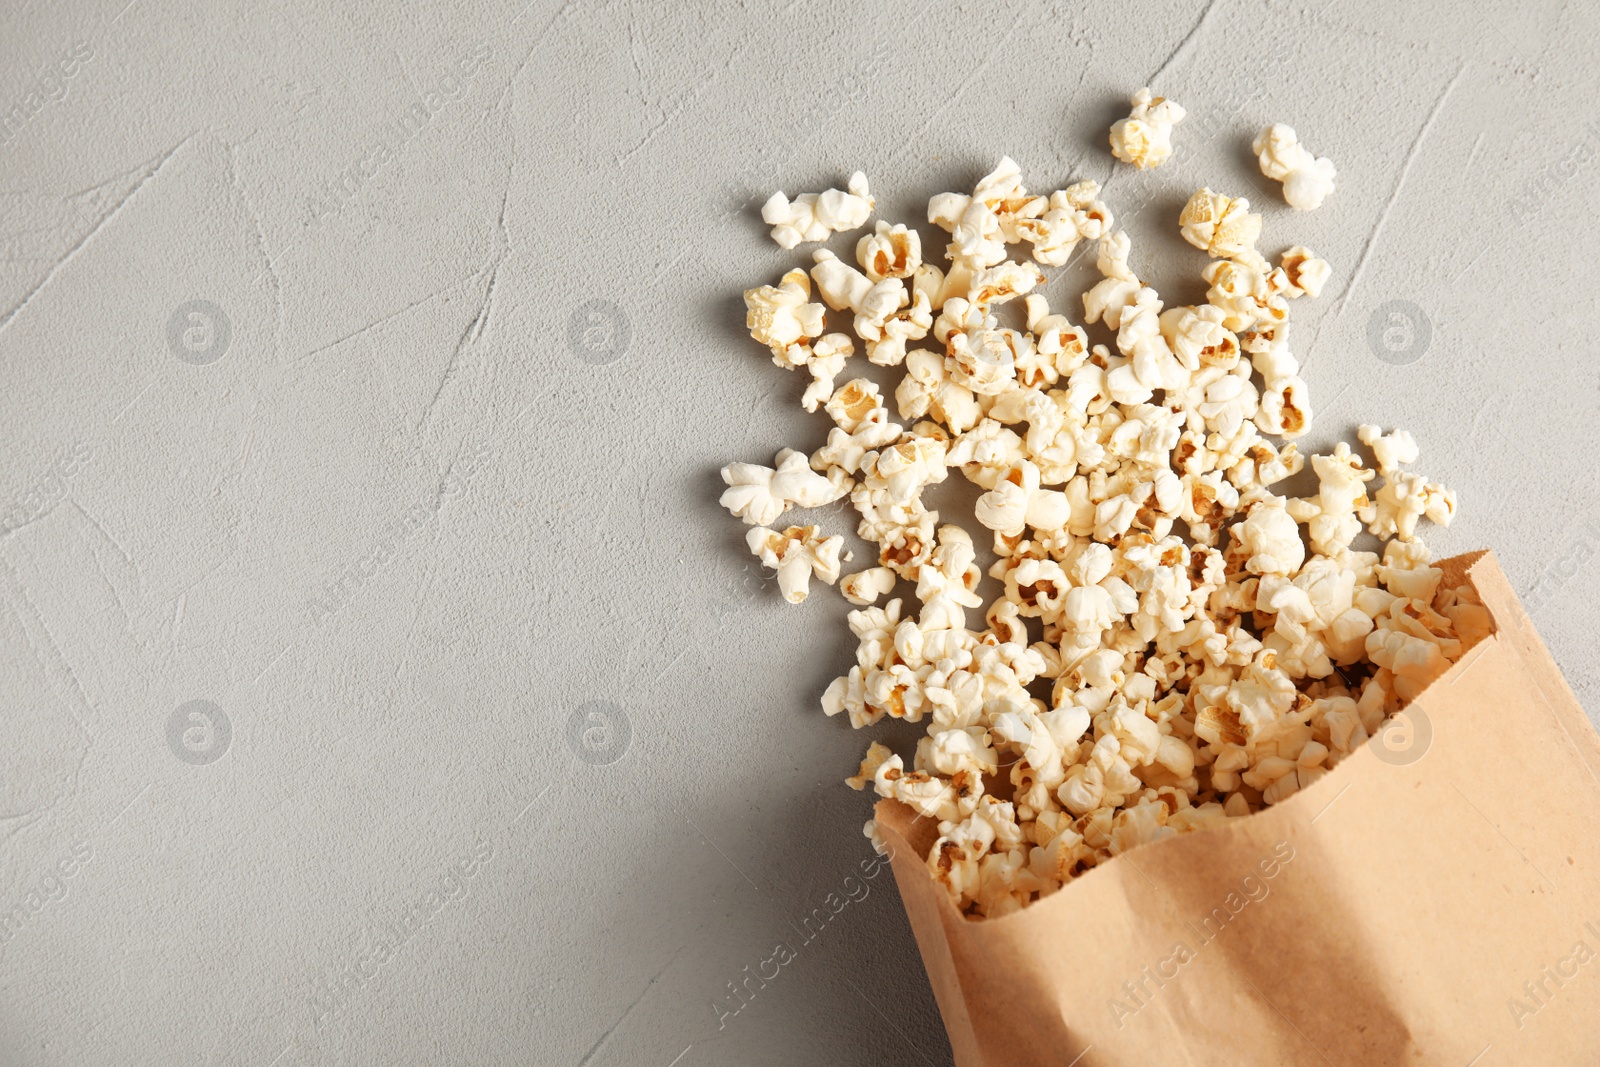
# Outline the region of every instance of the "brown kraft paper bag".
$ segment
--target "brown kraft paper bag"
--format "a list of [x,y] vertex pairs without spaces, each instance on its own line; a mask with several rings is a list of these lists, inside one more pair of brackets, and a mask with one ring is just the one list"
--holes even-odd
[[959,1067],[1105,1067],[1111,1065],[1441,1064],[1455,1066],[1595,1064],[1600,1051],[1600,740],[1536,633],[1494,556],[1482,551],[1441,561],[1446,586],[1471,581],[1496,626],[1377,736],[1319,781],[1274,807],[1214,830],[1168,838],[1117,857],[1021,911],[993,920],[963,918],[923,865],[937,826],[896,801],[879,801],[876,817]]

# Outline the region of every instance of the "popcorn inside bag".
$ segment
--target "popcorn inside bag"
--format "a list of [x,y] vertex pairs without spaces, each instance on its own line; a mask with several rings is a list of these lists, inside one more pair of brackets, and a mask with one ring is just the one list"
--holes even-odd
[[[1404,468],[1419,457],[1410,433],[1360,426],[1374,468],[1345,443],[1309,459],[1319,491],[1293,498],[1272,490],[1307,464],[1293,442],[1311,427],[1312,409],[1287,338],[1291,302],[1320,294],[1331,268],[1306,247],[1288,247],[1273,264],[1256,249],[1263,222],[1245,199],[1199,189],[1176,220],[1184,239],[1207,254],[1205,304],[1167,307],[1136,272],[1132,244],[1091,180],[1044,195],[1027,191],[1018,165],[1006,158],[971,191],[933,196],[927,219],[950,235],[943,266],[925,260],[918,231],[879,220],[857,240],[853,264],[822,248],[776,283],[746,291],[747,326],[780,367],[810,374],[802,405],[832,420],[826,443],[811,455],[785,449],[770,467],[740,462],[723,469],[723,505],[752,527],[747,540],[792,603],[805,600],[813,579],[837,585],[850,602],[857,663],[822,695],[823,710],[865,728],[888,716],[927,725],[911,766],[874,742],[848,785],[901,801],[939,826],[926,865],[967,915],[992,918],[1025,906],[1114,855],[1173,834],[1205,829],[1285,800],[1353,752],[1492,626],[1471,587],[1446,588],[1415,528],[1420,518],[1447,525],[1457,508],[1453,492]],[[847,189],[769,200],[762,216],[784,249],[864,226],[876,206],[859,171]],[[1110,137],[1117,156],[1142,168],[1165,161],[1182,108],[1142,91]],[[848,497],[860,517],[857,534],[880,549],[875,564],[841,576],[843,538],[820,528],[779,523],[789,508],[815,508]],[[1102,278],[1082,295],[1081,325],[1035,290],[1085,242]],[[982,490],[969,521],[953,522],[923,504],[923,491],[954,471]],[[859,345],[867,362],[904,371],[892,397],[848,370]],[[977,538],[993,551],[999,596],[985,604]],[[1363,528],[1382,542],[1381,553],[1352,548]],[[1090,343],[1086,323],[1114,333],[1114,346]],[[885,600],[903,582],[915,595]]]

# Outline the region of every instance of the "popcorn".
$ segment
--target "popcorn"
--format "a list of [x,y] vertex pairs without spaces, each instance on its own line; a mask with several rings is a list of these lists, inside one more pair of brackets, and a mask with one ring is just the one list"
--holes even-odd
[[1099,185],[1087,180],[1045,196],[1029,194],[1023,186],[1016,162],[1004,156],[993,172],[981,179],[971,195],[952,193],[939,194],[929,200],[928,221],[942,227],[953,236],[948,251],[953,267],[946,279],[947,297],[966,287],[970,273],[1006,261],[1006,244],[1029,243],[1036,262],[1051,265],[1063,265],[1080,239],[1098,239],[1110,227],[1111,214],[1098,197]]
[[814,412],[820,403],[832,394],[834,378],[842,372],[847,361],[854,351],[854,341],[847,334],[832,333],[820,337],[813,346],[811,355],[805,363],[813,378],[802,396],[802,407],[809,412]]
[[[815,266],[810,273],[825,301],[833,310],[849,310],[855,312],[854,328],[858,336],[867,341],[878,341],[883,338],[886,325],[911,299],[903,281],[890,276],[876,282],[839,259],[830,251],[823,249],[814,254]],[[925,320],[918,336],[925,335],[927,324]],[[924,320],[930,317],[925,306],[921,309]]]
[[1420,453],[1413,436],[1400,429],[1387,436],[1376,425],[1364,424],[1358,427],[1358,439],[1372,449],[1386,483],[1369,503],[1365,501],[1357,513],[1372,533],[1382,537],[1395,537],[1404,543],[1414,540],[1416,522],[1424,516],[1437,525],[1448,526],[1456,511],[1457,501],[1454,492],[1423,477],[1400,470],[1401,466],[1415,461]]
[[891,750],[879,742],[872,742],[860,765],[857,775],[846,779],[846,784],[858,792],[863,790],[869,781],[875,781],[878,769],[892,756]]
[[1193,412],[1208,430],[1226,437],[1236,434],[1247,420],[1254,418],[1260,406],[1260,394],[1246,377],[1233,373],[1215,374],[1197,376],[1188,393],[1194,399]]
[[[803,601],[814,578],[837,585],[849,603],[856,662],[823,692],[822,709],[861,729],[889,717],[925,725],[912,757],[874,743],[847,784],[902,802],[938,825],[927,867],[966,915],[1008,915],[1118,854],[1280,804],[1333,770],[1494,626],[1469,588],[1447,589],[1417,532],[1422,519],[1448,525],[1458,508],[1454,492],[1405,468],[1419,457],[1411,435],[1363,424],[1356,434],[1377,465],[1370,469],[1345,441],[1318,455],[1297,450],[1314,417],[1287,325],[1294,301],[1323,292],[1332,269],[1305,246],[1290,246],[1275,266],[1255,249],[1262,223],[1246,202],[1201,188],[1179,217],[1184,238],[1207,253],[1204,302],[1170,307],[1141,279],[1131,240],[1089,181],[1047,194],[1030,192],[1008,156],[968,192],[932,196],[928,220],[948,232],[947,267],[926,262],[916,231],[883,219],[856,241],[853,263],[818,249],[809,267],[746,294],[749,329],[778,365],[811,373],[801,406],[825,411],[834,425],[812,456],[785,450],[772,467],[729,464],[722,504],[752,526],[746,537],[789,601]],[[1159,166],[1183,109],[1141,91],[1112,136],[1118,159]],[[790,507],[814,507],[848,496],[878,559],[841,578],[842,537],[774,523]],[[1111,343],[1097,344],[1043,295],[1044,267],[1061,266],[1082,241],[1093,241],[1099,280],[1081,295],[1084,325],[1102,324]],[[1263,165],[1281,169],[1292,203],[1323,170],[1305,161],[1293,136],[1262,140]],[[972,523],[950,522],[922,499],[955,470],[972,488]],[[802,197],[781,215],[799,241],[850,214]],[[842,378],[858,339],[875,365],[904,367],[888,401],[889,379]],[[1274,488],[1310,464],[1318,482],[1310,497],[1281,496]],[[1352,548],[1363,527],[1386,542],[1380,554]],[[849,332],[823,333],[826,308],[840,314]],[[863,226],[871,207],[863,185],[851,218]],[[974,532],[994,557],[985,572]],[[903,579],[915,597],[891,597]]]
[[971,390],[955,381],[945,358],[928,350],[915,350],[908,353],[905,362],[907,374],[896,391],[897,406],[902,418],[913,419],[930,416],[958,435],[975,424],[981,416],[981,408]]
[[1313,551],[1333,557],[1341,554],[1360,531],[1361,525],[1358,515],[1370,507],[1365,486],[1377,473],[1364,468],[1360,459],[1351,453],[1348,444],[1340,441],[1332,455],[1313,457],[1312,462],[1321,486],[1316,500],[1291,500],[1287,506],[1296,521],[1306,523]]
[[812,471],[805,454],[786,449],[777,454],[776,469],[745,463],[735,463],[722,468],[721,476],[729,488],[721,495],[720,504],[750,525],[765,526],[773,522],[792,506],[804,508],[818,507],[841,498],[847,489]]
[[843,537],[820,538],[817,526],[792,526],[780,533],[765,527],[756,527],[747,533],[747,545],[765,566],[776,571],[781,595],[790,603],[802,603],[808,596],[810,579],[814,576],[829,585],[838,581]]
[[1162,313],[1159,320],[1163,337],[1182,366],[1192,372],[1204,366],[1230,370],[1237,364],[1240,354],[1238,337],[1224,325],[1225,313],[1219,308],[1204,304],[1201,308],[1175,307]]
[[1081,181],[1064,190],[1052,192],[1043,215],[1017,222],[1017,231],[1021,239],[1032,245],[1032,256],[1035,261],[1048,266],[1064,266],[1080,239],[1096,240],[1111,227],[1112,216],[1105,204],[1097,198],[1099,190],[1098,184],[1092,181]]
[[1232,529],[1236,539],[1248,558],[1245,565],[1251,574],[1292,574],[1298,571],[1305,557],[1305,550],[1296,523],[1281,502],[1271,498],[1253,507],[1245,520]]
[[1377,493],[1371,505],[1360,512],[1361,519],[1368,524],[1369,531],[1381,537],[1398,537],[1402,542],[1414,539],[1416,521],[1425,515],[1438,525],[1448,525],[1455,512],[1456,503],[1454,494],[1442,486],[1410,473],[1398,472],[1386,480],[1384,485]]
[[1016,263],[1008,261],[975,273],[969,286],[968,299],[976,309],[986,312],[994,304],[1003,302],[1028,293],[1036,286],[1044,282],[1044,276],[1039,268],[1029,263]]
[[870,488],[881,488],[889,501],[899,504],[908,504],[917,498],[924,487],[944,480],[946,476],[946,447],[943,441],[929,437],[915,437],[902,441],[876,454],[875,460],[864,466]]
[[1372,424],[1361,424],[1357,430],[1358,441],[1372,449],[1380,472],[1387,476],[1395,472],[1399,467],[1416,461],[1420,454],[1417,444],[1411,434],[1399,429],[1388,435],[1384,435],[1380,427]]
[[840,429],[853,436],[870,426],[888,425],[887,412],[877,386],[866,378],[855,378],[843,385],[830,397],[825,406],[825,410],[834,420]]
[[1222,325],[1238,333],[1249,331],[1257,335],[1253,340],[1264,342],[1262,347],[1270,348],[1278,327],[1287,319],[1288,309],[1283,296],[1272,292],[1264,265],[1240,260],[1217,260],[1206,267],[1201,276],[1210,284],[1206,300],[1223,311]]
[[1252,254],[1261,229],[1261,216],[1249,213],[1249,201],[1245,198],[1234,198],[1203,188],[1193,194],[1182,211],[1179,221],[1182,235],[1186,241],[1215,258],[1246,259]]
[[1292,439],[1301,436],[1309,429],[1312,413],[1304,398],[1308,390],[1306,383],[1296,375],[1290,374],[1276,377],[1269,381],[1268,387],[1261,395],[1260,405],[1255,416],[1256,425],[1264,432]]
[[747,326],[755,340],[770,347],[775,364],[788,368],[805,365],[811,357],[810,341],[822,333],[824,311],[823,304],[809,302],[812,284],[804,271],[796,269],[786,273],[778,286],[764,286],[745,292],[744,297],[747,308]]
[[1185,117],[1185,110],[1175,102],[1162,97],[1153,97],[1150,89],[1146,87],[1136,91],[1131,100],[1133,107],[1129,117],[1113,124],[1110,130],[1110,141],[1114,157],[1142,169],[1158,167],[1169,158],[1172,150],[1171,139],[1173,127]]
[[888,567],[873,567],[844,576],[839,583],[840,591],[849,602],[858,606],[865,606],[873,603],[893,590],[898,577]]
[[1261,173],[1268,178],[1283,183],[1285,200],[1297,210],[1313,210],[1320,206],[1328,194],[1333,191],[1336,172],[1333,162],[1325,157],[1316,158],[1299,143],[1296,133],[1291,127],[1280,123],[1267,128],[1257,135],[1252,145],[1252,151],[1257,154]]
[[864,225],[875,205],[875,200],[870,196],[867,180],[861,171],[856,171],[849,180],[846,191],[831,189],[819,194],[801,194],[792,202],[780,191],[773,194],[763,206],[761,213],[763,221],[772,227],[771,236],[784,249],[793,249],[798,243],[824,241],[831,233],[857,229]]
[[861,237],[856,246],[857,259],[869,279],[876,283],[891,278],[903,279],[911,278],[922,264],[920,235],[914,230],[908,230],[904,224],[891,225],[881,220],[876,223],[874,233]]
[[1318,298],[1331,274],[1331,268],[1326,261],[1316,257],[1307,247],[1296,245],[1285,251],[1279,261],[1287,284],[1285,295],[1294,298],[1302,295]]

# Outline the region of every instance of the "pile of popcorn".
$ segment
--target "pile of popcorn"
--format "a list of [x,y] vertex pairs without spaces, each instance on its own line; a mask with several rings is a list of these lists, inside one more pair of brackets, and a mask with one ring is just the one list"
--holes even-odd
[[[791,603],[805,600],[813,579],[838,586],[850,603],[857,664],[828,688],[821,704],[859,729],[889,717],[927,724],[910,769],[884,745],[873,742],[851,784],[903,802],[939,826],[926,865],[967,915],[993,917],[1019,909],[1116,854],[1172,835],[1209,828],[1283,801],[1330,771],[1492,627],[1471,587],[1447,588],[1415,531],[1420,518],[1447,525],[1457,508],[1453,492],[1405,468],[1419,453],[1410,433],[1359,427],[1375,469],[1345,443],[1310,459],[1319,490],[1306,498],[1272,491],[1307,463],[1292,441],[1308,432],[1313,414],[1287,338],[1291,302],[1321,292],[1331,268],[1303,246],[1289,247],[1275,265],[1256,250],[1262,223],[1246,200],[1200,189],[1178,219],[1183,237],[1207,253],[1205,304],[1168,307],[1135,271],[1130,241],[1090,180],[1044,195],[1025,190],[1018,166],[1007,157],[971,191],[933,196],[927,218],[950,236],[945,267],[926,261],[917,231],[880,220],[856,242],[854,264],[817,249],[810,266],[745,293],[750,332],[780,366],[810,374],[802,405],[833,420],[826,444],[811,455],[785,449],[772,467],[737,462],[724,469],[723,505],[751,526],[747,540]],[[768,201],[762,216],[784,248],[866,226],[875,203],[860,172],[843,189]],[[1144,91],[1111,142],[1153,166],[1165,159],[1182,109]],[[812,525],[777,525],[789,508],[814,509],[847,497],[859,514],[858,536],[879,546],[876,565],[842,576],[844,539]],[[1060,266],[1085,242],[1103,278],[1083,295],[1082,324],[1046,304],[1042,266]],[[982,489],[971,524],[944,521],[921,497],[953,469]],[[1259,140],[1264,169],[1332,177],[1275,126]],[[868,363],[905,369],[891,400],[864,376],[843,380],[860,343]],[[999,596],[985,604],[977,534],[988,540]],[[1002,325],[998,310],[1021,300],[1023,329]],[[1384,542],[1381,554],[1351,547],[1363,528]],[[1100,323],[1115,345],[1092,344],[1084,326]]]

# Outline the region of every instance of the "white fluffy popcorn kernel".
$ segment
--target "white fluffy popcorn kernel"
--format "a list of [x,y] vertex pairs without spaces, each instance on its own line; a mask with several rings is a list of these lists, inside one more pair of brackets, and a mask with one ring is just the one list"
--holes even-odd
[[1327,157],[1315,157],[1301,145],[1293,128],[1279,122],[1263,130],[1253,141],[1252,150],[1257,156],[1261,173],[1268,178],[1283,183],[1285,200],[1295,209],[1308,211],[1318,208],[1333,190],[1337,170]]
[[874,233],[861,237],[856,246],[857,259],[868,278],[875,282],[890,278],[910,279],[922,264],[920,235],[903,224],[892,225],[881,220],[876,223]]
[[830,333],[818,338],[812,347],[812,352],[805,364],[813,379],[802,396],[802,407],[809,412],[815,411],[820,403],[832,395],[835,377],[842,372],[854,349],[853,339],[843,333]]
[[747,326],[753,338],[771,349],[775,364],[789,368],[805,365],[811,356],[810,342],[823,331],[823,304],[810,302],[811,282],[804,270],[795,269],[786,273],[778,286],[764,286],[744,292],[747,309]]
[[1261,393],[1260,407],[1255,417],[1256,423],[1263,432],[1291,439],[1301,436],[1310,429],[1312,413],[1305,399],[1308,389],[1306,383],[1296,375],[1283,375],[1269,381],[1267,389]]
[[893,590],[898,577],[888,567],[873,567],[847,575],[840,579],[839,588],[846,600],[852,604],[862,606],[873,604]]
[[1252,254],[1261,230],[1261,216],[1249,212],[1249,201],[1245,198],[1233,198],[1203,187],[1192,195],[1180,215],[1179,226],[1185,241],[1217,258],[1234,259]]
[[790,201],[782,191],[775,192],[763,206],[761,213],[763,221],[772,227],[771,236],[783,249],[791,249],[800,243],[826,240],[831,233],[857,229],[865,224],[876,202],[871,196],[865,175],[857,170],[850,179],[846,191],[831,189],[819,194],[812,193],[802,194]]
[[1273,499],[1254,506],[1245,521],[1232,528],[1237,540],[1248,557],[1245,566],[1253,574],[1294,574],[1304,561],[1305,551],[1296,522],[1288,513],[1281,502]]
[[1394,473],[1399,467],[1415,462],[1420,457],[1420,450],[1413,436],[1407,431],[1398,429],[1386,436],[1378,425],[1361,423],[1357,430],[1358,440],[1372,449],[1380,473],[1387,475]]
[[1424,517],[1438,526],[1449,526],[1458,508],[1455,492],[1420,475],[1402,471],[1401,467],[1416,460],[1420,453],[1416,442],[1408,431],[1397,430],[1386,436],[1376,424],[1362,424],[1358,429],[1358,439],[1371,449],[1385,484],[1357,512],[1362,522],[1367,523],[1370,532],[1382,537],[1396,537],[1401,543],[1414,541],[1416,522]]
[[1083,181],[1051,194],[1044,214],[1022,220],[1017,225],[1018,235],[1032,246],[1032,257],[1036,262],[1049,266],[1060,266],[1065,264],[1079,241],[1098,239],[1111,225],[1111,211],[1098,197],[1099,185],[1092,181]]
[[873,741],[861,762],[856,775],[846,779],[846,784],[856,791],[863,791],[867,784],[875,779],[878,770],[893,754],[891,750],[879,742]]
[[1331,267],[1326,261],[1317,257],[1308,247],[1296,245],[1286,250],[1280,258],[1280,265],[1288,285],[1285,295],[1294,298],[1302,295],[1318,298],[1331,275]]
[[1173,127],[1185,117],[1185,110],[1175,102],[1162,97],[1153,96],[1149,87],[1136,91],[1131,100],[1133,107],[1128,118],[1119,120],[1110,128],[1110,142],[1113,154],[1117,159],[1143,169],[1160,166],[1171,156]]
[[776,469],[748,463],[733,463],[721,469],[721,477],[729,487],[721,496],[720,503],[732,513],[751,525],[764,526],[773,522],[792,506],[807,508],[819,507],[838,499],[849,490],[812,471],[805,454],[786,449],[778,454]]
[[785,600],[796,604],[804,601],[809,593],[810,580],[814,576],[828,585],[838,581],[843,537],[838,535],[826,538],[821,537],[816,526],[790,526],[781,533],[765,527],[757,527],[747,532],[747,544],[763,565],[776,571],[779,588]]

